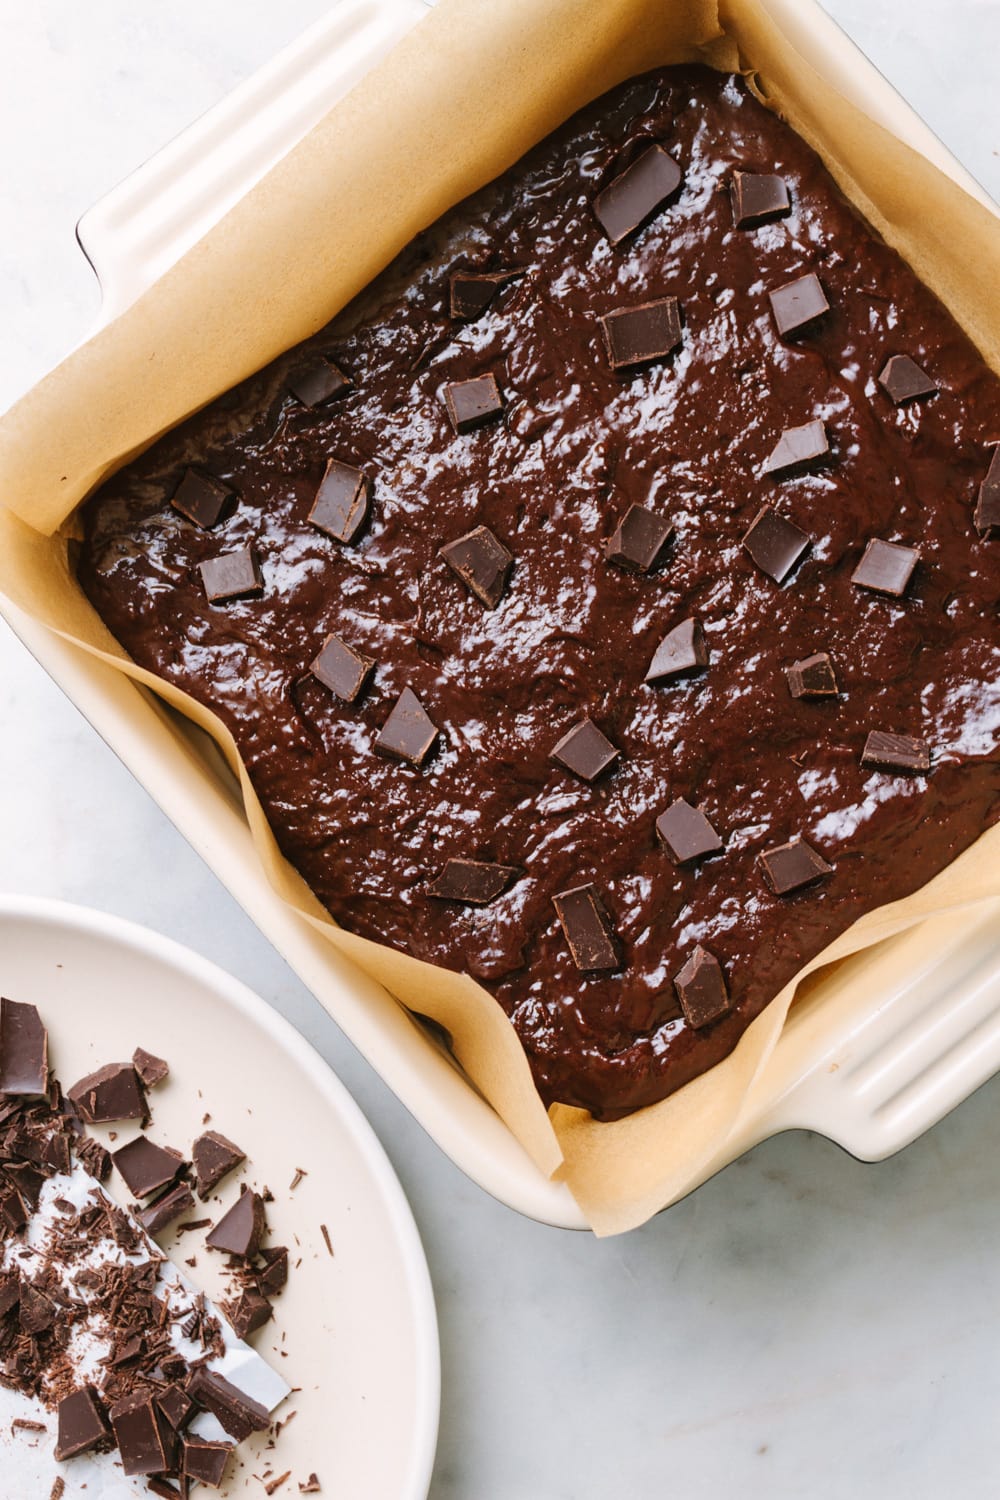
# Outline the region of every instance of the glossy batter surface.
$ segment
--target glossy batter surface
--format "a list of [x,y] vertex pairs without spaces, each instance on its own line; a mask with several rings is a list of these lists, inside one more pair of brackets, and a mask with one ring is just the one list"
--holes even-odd
[[[727,1054],[749,1022],[800,966],[866,910],[917,889],[1000,814],[1000,545],[976,534],[972,511],[1000,426],[1000,385],[938,302],[845,204],[812,151],[733,80],[692,68],[632,80],[579,114],[495,184],[449,213],[308,347],[329,354],[353,381],[351,393],[316,412],[301,406],[285,385],[306,356],[298,349],[159,442],[89,501],[79,577],[94,604],[133,657],[213,707],[233,731],[282,847],[339,921],[352,930],[483,979],[519,1029],[542,1094],[611,1117],[662,1097]],[[594,216],[591,200],[651,141],[663,142],[685,173],[678,196],[636,235],[613,248]],[[684,340],[674,356],[633,373],[610,369],[599,315],[668,295],[680,300]],[[576,969],[551,897],[591,881],[600,889],[623,946],[621,971],[588,977]],[[374,480],[371,523],[354,546],[337,545],[306,519],[328,457],[363,468]],[[441,546],[485,523],[516,559],[500,606],[488,611],[438,556]],[[669,515],[675,534],[655,572],[634,576],[608,564],[603,547],[631,502]],[[433,900],[425,889],[449,857],[495,861],[525,872],[506,893],[481,910]],[[700,943],[720,960],[734,1004],[726,1018],[696,1031],[683,1018],[672,980]],[[740,541],[764,503],[807,532],[812,549],[781,587],[757,568]],[[419,771],[375,753],[374,741],[404,687],[415,692],[441,733],[437,751]],[[657,816],[678,796],[704,808],[726,847],[694,867],[676,867],[654,833]],[[642,680],[661,637],[690,615],[702,621],[711,661],[700,677],[657,687]],[[782,175],[792,195],[791,215],[753,230],[734,228],[729,186],[733,169]],[[555,743],[587,712],[623,754],[614,770],[587,786],[548,758]],[[240,502],[211,532],[189,524],[168,503],[190,462],[235,486]],[[922,550],[907,594],[895,600],[859,588],[850,578],[872,536]],[[819,274],[832,311],[795,341],[778,337],[766,293],[808,271]],[[353,705],[338,700],[308,670],[330,631],[378,663],[371,686]],[[757,856],[801,833],[834,869],[819,884],[787,897],[770,891]],[[262,598],[208,603],[197,564],[250,543],[265,581]],[[442,396],[446,383],[493,372],[506,402],[500,422],[456,436]],[[789,478],[760,473],[783,430],[816,419],[827,424],[832,460]],[[468,267],[519,272],[474,322],[449,317],[449,272]],[[860,764],[871,729],[928,740],[931,774],[896,774]],[[898,409],[876,382],[887,358],[909,354],[941,390]],[[783,668],[818,651],[834,659],[840,696],[793,699]]]

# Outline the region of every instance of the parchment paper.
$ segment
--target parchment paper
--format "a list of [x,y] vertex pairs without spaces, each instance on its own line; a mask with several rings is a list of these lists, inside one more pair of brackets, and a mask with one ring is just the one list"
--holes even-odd
[[66,559],[74,509],[99,481],[181,418],[324,324],[418,232],[458,199],[490,180],[577,108],[626,77],[664,63],[699,60],[724,69],[755,70],[755,86],[819,151],[843,189],[945,302],[996,370],[1000,370],[1000,303],[987,295],[983,268],[1000,263],[1000,220],[835,92],[792,47],[756,0],[440,0],[433,13],[212,231],[135,305],[43,380],[0,423],[0,589],[36,619],[150,687],[213,735],[241,782],[250,825],[277,896],[295,906],[339,948],[410,1007],[447,1027],[459,1062],[546,1174],[562,1174],[597,1232],[608,1235],[637,1225],[696,1184],[737,1127],[748,1091],[766,1065],[804,973],[870,946],[932,914],[1000,900],[1000,829],[993,830],[916,896],[865,916],[797,977],[751,1026],[731,1057],[672,1097],[615,1124],[598,1125],[582,1112],[558,1106],[545,1115],[513,1028],[479,984],[339,930],[279,853],[229,735],[212,714],[128,661],[79,590]]

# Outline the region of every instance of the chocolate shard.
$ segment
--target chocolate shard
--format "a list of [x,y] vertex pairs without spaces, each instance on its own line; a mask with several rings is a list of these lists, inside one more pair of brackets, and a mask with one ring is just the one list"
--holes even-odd
[[919,550],[876,538],[869,540],[864,555],[852,575],[852,582],[858,586],[890,597],[901,597],[907,589],[920,557]]
[[98,1181],[102,1183],[106,1182],[110,1176],[112,1166],[110,1152],[98,1141],[92,1137],[85,1137],[74,1142],[74,1151],[81,1164],[88,1173]]
[[590,784],[614,765],[622,753],[603,733],[589,717],[585,716],[562,737],[550,752],[549,758]]
[[206,1237],[206,1247],[244,1259],[250,1259],[257,1254],[266,1226],[263,1198],[245,1187],[235,1204],[226,1212]]
[[643,681],[655,683],[691,676],[704,670],[709,665],[709,653],[702,626],[698,620],[689,618],[671,629],[658,646]]
[[804,698],[837,696],[839,691],[833,663],[828,653],[816,653],[785,668],[785,673],[792,698]]
[[681,168],[662,146],[654,143],[594,198],[593,207],[595,215],[613,245],[617,245],[651,219],[669,200],[681,185],[683,174]]
[[194,1197],[186,1183],[178,1183],[153,1202],[138,1212],[137,1217],[145,1231],[152,1236],[157,1235],[184,1214],[194,1208]]
[[422,766],[432,751],[440,732],[428,715],[416,694],[407,686],[393,707],[387,720],[375,741],[375,749],[384,755],[408,762],[418,768]]
[[600,318],[603,329],[609,361],[613,369],[631,368],[665,358],[679,346],[682,340],[679,305],[675,297],[661,299],[614,310]]
[[0,1096],[42,1097],[48,1093],[48,1049],[47,1034],[36,1006],[0,997]]
[[238,1338],[245,1339],[265,1325],[271,1319],[273,1312],[270,1302],[256,1291],[244,1290],[236,1300],[224,1305],[224,1310],[232,1327]]
[[232,487],[213,477],[192,468],[187,468],[170,502],[172,507],[190,521],[205,530],[212,529],[235,502],[236,492]]
[[819,278],[813,273],[808,273],[771,291],[769,295],[773,317],[778,333],[783,337],[788,337],[808,330],[821,317],[829,311],[829,303]]
[[318,1477],[316,1473],[310,1473],[307,1480],[299,1483],[298,1487],[301,1494],[309,1494],[320,1493],[321,1487]]
[[87,1076],[67,1090],[67,1096],[83,1120],[88,1124],[113,1122],[131,1119],[145,1120],[147,1116],[146,1100],[139,1079],[131,1063],[108,1064]]
[[784,429],[779,440],[763,466],[762,474],[785,474],[799,471],[816,461],[829,456],[830,450],[825,424],[817,419],[795,427]]
[[176,1383],[171,1383],[156,1393],[155,1400],[157,1406],[175,1432],[181,1432],[194,1410],[194,1403],[181,1386]]
[[246,1156],[237,1145],[217,1131],[207,1131],[194,1142],[192,1149],[192,1160],[195,1173],[198,1197],[204,1202],[223,1178],[244,1162]]
[[448,383],[444,389],[444,401],[452,425],[456,434],[466,434],[496,419],[503,412],[504,402],[495,378],[491,373],[468,380]]
[[272,1297],[278,1294],[287,1283],[288,1278],[289,1260],[287,1247],[276,1246],[261,1250],[261,1257],[264,1263],[255,1276],[257,1288],[263,1296]]
[[834,867],[830,864],[807,842],[799,835],[786,843],[763,852],[757,857],[768,883],[775,894],[784,895],[812,885],[832,873]]
[[188,1435],[183,1439],[181,1451],[181,1472],[186,1480],[200,1483],[208,1487],[219,1488],[223,1481],[231,1454],[234,1450],[233,1445]]
[[186,1163],[182,1155],[172,1148],[159,1146],[145,1136],[140,1136],[112,1153],[113,1164],[135,1198],[147,1197],[173,1182]]
[[1000,443],[994,447],[988,471],[979,488],[975,517],[976,528],[981,536],[992,539],[1000,537]]
[[317,490],[308,518],[310,523],[332,539],[346,546],[353,544],[368,521],[372,487],[371,479],[361,470],[332,458],[327,461],[326,469]]
[[244,1441],[252,1432],[266,1430],[270,1425],[271,1418],[267,1409],[216,1372],[200,1365],[193,1373],[188,1384],[188,1392],[200,1405],[214,1415],[228,1434],[238,1442]]
[[757,566],[777,583],[782,584],[811,546],[811,538],[796,525],[783,517],[770,506],[765,505],[760,510],[742,540],[742,545]]
[[677,798],[656,821],[657,834],[675,863],[679,865],[690,863],[719,852],[724,848],[723,840],[705,814],[682,798]]
[[263,579],[255,552],[252,547],[244,547],[237,550],[200,562],[199,567],[206,596],[210,603],[217,603],[259,595],[263,590]]
[[752,228],[788,214],[792,207],[786,182],[781,176],[773,174],[762,174],[734,171],[730,185],[734,225],[738,228]]
[[159,1412],[151,1394],[138,1394],[126,1397],[111,1408],[110,1419],[118,1449],[123,1473],[128,1476],[136,1476],[160,1474],[169,1469],[172,1444],[169,1425]]
[[20,1325],[24,1332],[34,1335],[44,1332],[53,1326],[57,1317],[57,1308],[52,1299],[30,1282],[22,1282],[20,1291],[19,1314]]
[[931,763],[929,746],[926,741],[905,735],[874,731],[868,734],[862,755],[862,766],[916,773],[927,773],[930,769]]
[[354,703],[364,690],[376,666],[375,659],[368,657],[347,644],[334,634],[329,634],[310,667],[311,674],[339,698],[348,703]]
[[508,282],[516,277],[518,273],[514,271],[505,271],[489,273],[464,270],[452,273],[449,282],[449,302],[450,316],[458,320],[469,321],[477,319],[485,312],[500,289]]
[[144,1088],[148,1090],[166,1080],[169,1075],[169,1067],[166,1061],[153,1055],[141,1047],[137,1047],[133,1053],[132,1064]]
[[513,882],[519,873],[517,868],[486,862],[461,859],[449,859],[441,871],[426,887],[427,894],[435,899],[468,905],[485,906],[497,899]]
[[583,972],[596,972],[618,969],[621,963],[620,947],[614,927],[597,887],[590,883],[558,893],[551,899],[575,964]]
[[6,1275],[0,1274],[0,1321],[6,1318],[18,1307],[20,1296],[20,1279],[17,1272]]
[[716,957],[709,951],[699,945],[681,969],[674,977],[674,986],[686,1020],[693,1029],[700,1029],[717,1021],[732,1008],[724,973]]
[[648,573],[655,567],[674,530],[670,520],[638,504],[633,504],[621,518],[615,531],[605,544],[605,554],[609,563],[631,572]]
[[513,555],[488,527],[482,525],[442,547],[438,554],[487,609],[494,609],[502,597],[514,560]]
[[878,376],[879,384],[897,407],[939,392],[939,387],[909,355],[898,355],[890,358]]
[[352,382],[334,362],[321,356],[294,372],[287,382],[289,391],[303,405],[311,409],[319,408],[345,395],[352,388]]
[[57,1461],[63,1461],[93,1449],[107,1437],[108,1431],[99,1397],[93,1386],[88,1385],[60,1399],[57,1411],[58,1433],[54,1456]]

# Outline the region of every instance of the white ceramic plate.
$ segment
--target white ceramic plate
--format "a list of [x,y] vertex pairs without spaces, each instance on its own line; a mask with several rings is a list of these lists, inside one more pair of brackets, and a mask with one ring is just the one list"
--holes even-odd
[[[238,1195],[240,1180],[271,1189],[276,1200],[267,1208],[271,1242],[291,1247],[293,1268],[287,1288],[275,1303],[275,1319],[252,1340],[296,1390],[276,1416],[297,1412],[270,1453],[248,1451],[221,1494],[262,1496],[259,1474],[292,1472],[275,1496],[299,1496],[298,1484],[316,1471],[324,1495],[343,1500],[425,1500],[437,1438],[440,1377],[436,1316],[428,1270],[412,1215],[390,1164],[366,1120],[331,1070],[293,1028],[243,985],[190,951],[148,930],[107,915],[54,902],[0,896],[0,992],[38,1005],[49,1029],[52,1064],[65,1086],[105,1062],[126,1059],[138,1044],[170,1061],[172,1077],[152,1093],[152,1138],[187,1151],[204,1117],[248,1152],[248,1168],[226,1180],[204,1210],[213,1218]],[[179,1241],[165,1235],[159,1243],[211,1297],[220,1290],[221,1258],[202,1249],[203,1234],[190,1232]],[[289,1188],[297,1167],[306,1173],[293,1193]],[[320,1225],[327,1225],[334,1255],[327,1251]]]

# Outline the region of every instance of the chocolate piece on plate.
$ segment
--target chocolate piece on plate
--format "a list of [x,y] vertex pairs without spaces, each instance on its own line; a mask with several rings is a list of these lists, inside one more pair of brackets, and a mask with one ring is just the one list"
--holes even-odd
[[700,1029],[718,1020],[730,1010],[731,1003],[723,971],[716,957],[709,951],[699,945],[681,969],[674,977],[674,985],[687,1022],[692,1028]]
[[986,475],[979,488],[975,517],[976,528],[982,536],[992,538],[1000,537],[1000,442],[993,449],[991,461]]
[[36,1006],[0,997],[0,1096],[42,1096],[48,1093],[48,1049],[47,1034]]
[[449,859],[441,871],[426,887],[427,894],[439,900],[477,906],[487,906],[507,889],[519,873],[517,868],[493,863],[461,859]]
[[825,425],[821,420],[816,419],[795,427],[784,429],[779,440],[766,461],[761,472],[765,474],[781,474],[799,470],[818,460],[829,456],[830,450]]
[[615,310],[601,317],[610,365],[615,369],[629,368],[664,358],[680,345],[682,336],[678,301],[673,296]]
[[327,461],[326,469],[318,487],[308,518],[310,523],[332,539],[344,545],[352,545],[368,520],[372,485],[368,476],[361,470],[332,458]]
[[504,591],[514,559],[512,554],[487,526],[482,525],[442,547],[438,553],[452,570],[488,610],[496,607]]
[[206,596],[210,603],[219,603],[259,595],[263,590],[263,580],[254,549],[248,546],[201,562],[199,567]]
[[647,149],[624,171],[596,196],[593,202],[594,213],[612,244],[616,245],[646,223],[673,195],[682,183],[682,169],[662,146],[654,144]]
[[74,1150],[78,1160],[87,1172],[98,1181],[102,1183],[106,1182],[110,1175],[112,1165],[110,1152],[96,1138],[88,1136],[75,1141]]
[[144,1136],[140,1136],[112,1153],[112,1162],[135,1198],[147,1197],[171,1183],[186,1164],[182,1155],[174,1149],[160,1146]]
[[54,1456],[57,1461],[62,1461],[93,1449],[108,1436],[108,1430],[97,1393],[93,1386],[88,1385],[60,1399],[57,1411],[58,1432]]
[[187,1436],[182,1440],[181,1471],[186,1480],[194,1481],[213,1488],[219,1488],[224,1478],[229,1459],[233,1451],[233,1445],[194,1436]]
[[289,1262],[287,1248],[282,1246],[267,1247],[259,1253],[265,1264],[256,1274],[255,1279],[258,1290],[263,1296],[272,1297],[278,1294],[287,1283]]
[[654,568],[674,530],[672,523],[666,518],[638,504],[632,504],[621,518],[615,531],[605,544],[605,553],[607,561],[627,571],[646,573]]
[[188,1384],[189,1394],[204,1408],[214,1415],[228,1434],[238,1442],[244,1441],[253,1431],[264,1431],[270,1426],[271,1418],[266,1408],[215,1371],[200,1366],[196,1368]]
[[217,1131],[207,1131],[194,1142],[192,1149],[192,1161],[195,1173],[198,1197],[204,1201],[223,1178],[238,1167],[245,1159],[245,1154],[230,1140]]
[[678,798],[656,820],[656,832],[673,860],[678,865],[689,863],[723,850],[723,841],[705,814],[682,798]]
[[782,584],[811,546],[811,538],[792,522],[787,520],[771,507],[766,505],[760,510],[742,540],[742,545],[757,566],[777,583]]
[[586,782],[591,783],[614,765],[622,753],[603,733],[589,717],[585,716],[562,737],[550,752],[549,757]]
[[698,620],[689,618],[671,629],[658,646],[644,678],[644,682],[661,682],[695,674],[705,669],[709,663],[709,653],[702,626]]
[[919,559],[919,550],[876,538],[869,540],[864,555],[852,575],[852,582],[857,586],[892,597],[901,597],[906,591]]
[[236,492],[232,487],[211,476],[192,468],[187,468],[170,502],[172,507],[190,521],[205,530],[213,529],[235,500]]
[[166,1061],[155,1056],[138,1046],[133,1053],[132,1063],[144,1088],[148,1090],[163,1082],[169,1075],[169,1067]]
[[792,698],[803,698],[837,696],[839,691],[832,659],[827,653],[816,653],[785,668],[785,673]]
[[928,773],[931,764],[929,747],[926,741],[909,736],[878,731],[873,731],[868,734],[862,755],[862,766],[917,773]]
[[593,972],[617,969],[621,963],[619,943],[612,922],[596,886],[591,883],[558,893],[552,899],[561,926],[575,964],[583,972]]
[[809,844],[799,835],[787,843],[762,852],[758,858],[771,889],[778,895],[785,895],[813,884],[833,872],[833,867]]
[[158,1409],[151,1393],[129,1395],[111,1408],[110,1419],[119,1452],[123,1473],[128,1476],[142,1476],[162,1473],[169,1468],[173,1443],[172,1430]]
[[185,1213],[194,1208],[194,1197],[186,1183],[179,1183],[137,1213],[137,1218],[149,1235],[155,1236]]
[[190,1417],[194,1409],[193,1401],[179,1384],[172,1383],[157,1392],[155,1397],[156,1405],[176,1432],[180,1432]]
[[938,393],[939,387],[909,355],[898,355],[890,358],[878,376],[879,383],[896,406],[907,404],[917,399]]
[[334,634],[330,634],[310,666],[310,672],[326,687],[342,700],[351,703],[357,700],[369,680],[376,665],[375,659],[368,657],[347,644]]
[[456,319],[466,321],[477,319],[487,309],[501,287],[517,275],[513,270],[491,273],[468,271],[458,271],[451,274],[449,284],[449,303],[450,315]]
[[146,1120],[147,1107],[140,1081],[131,1062],[107,1065],[86,1076],[67,1091],[67,1097],[87,1124],[112,1122],[133,1119]]
[[289,390],[301,404],[311,409],[321,407],[344,395],[351,389],[352,383],[334,362],[324,357],[320,357],[294,372],[287,382]]
[[777,332],[783,337],[789,337],[809,329],[818,319],[829,311],[829,303],[819,278],[813,273],[808,273],[771,291],[769,297]]
[[730,183],[734,224],[738,228],[752,228],[790,213],[791,204],[787,184],[781,176],[773,174],[763,174],[734,171]]
[[256,1291],[244,1290],[237,1299],[224,1305],[224,1310],[232,1327],[238,1338],[243,1339],[263,1326],[271,1319],[273,1312],[270,1302]]
[[257,1254],[266,1226],[264,1206],[262,1198],[250,1189],[244,1188],[236,1202],[223,1216],[206,1237],[206,1247],[244,1259],[249,1259]]
[[424,764],[436,742],[440,731],[427,714],[416,694],[407,686],[398,698],[375,742],[376,750],[390,757],[408,762],[418,768]]
[[474,430],[498,417],[504,409],[504,402],[495,378],[491,373],[468,380],[448,383],[444,389],[444,398],[448,415],[455,432],[461,435]]

